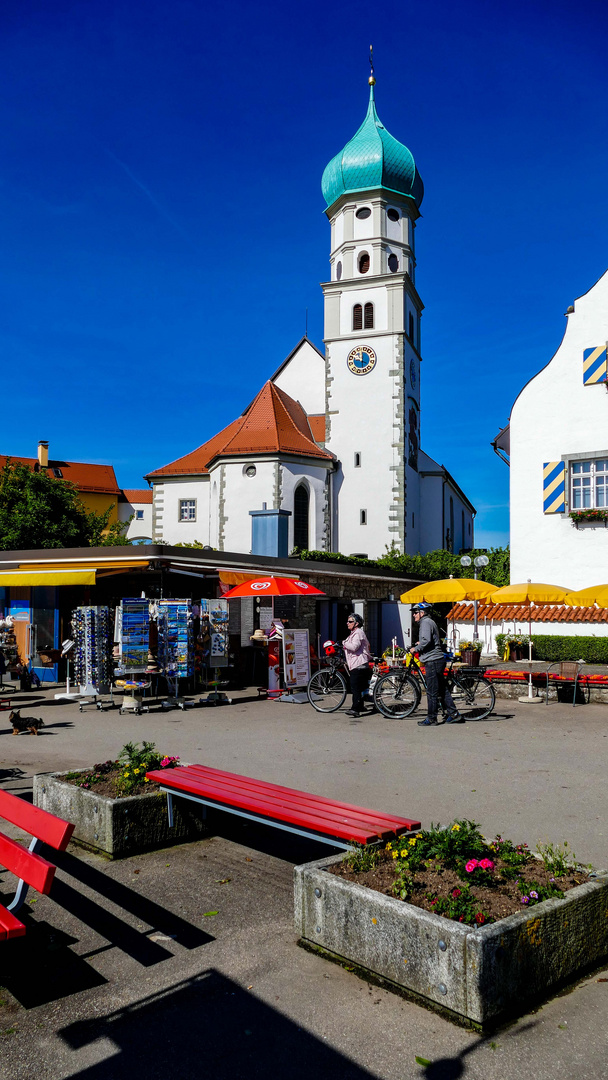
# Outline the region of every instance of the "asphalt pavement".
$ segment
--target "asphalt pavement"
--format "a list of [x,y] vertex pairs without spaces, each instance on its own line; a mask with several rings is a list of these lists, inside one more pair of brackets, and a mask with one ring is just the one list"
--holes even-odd
[[[508,1028],[484,1038],[297,947],[293,921],[293,865],[328,854],[329,848],[227,817],[209,839],[113,863],[72,846],[61,860],[50,897],[31,897],[26,938],[0,946],[0,1070],[0,1077],[119,1080],[143,1069],[147,1077],[203,1077],[215,1080],[267,1076],[452,1080],[456,1077],[502,1079],[529,1074],[540,1080],[608,1078],[605,1029],[608,1010],[608,972],[598,972]],[[393,722],[378,716],[319,715],[310,706],[258,700],[255,692],[236,692],[230,706],[125,715],[53,700],[53,690],[15,696],[23,713],[45,720],[39,736],[13,735],[0,712],[0,785],[28,798],[34,773],[84,767],[117,755],[126,741],[150,740],[166,753],[369,807],[419,818],[424,825],[466,817],[477,821],[486,835],[536,842],[569,843],[579,860],[608,867],[606,760],[608,706],[528,705],[501,699],[490,719],[458,725],[418,729],[415,719]]]

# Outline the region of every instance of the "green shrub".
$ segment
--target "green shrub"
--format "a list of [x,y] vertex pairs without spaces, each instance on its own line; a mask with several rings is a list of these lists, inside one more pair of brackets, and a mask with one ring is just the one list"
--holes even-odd
[[582,636],[542,635],[534,634],[532,639],[536,659],[552,662],[575,660],[583,660],[588,663],[599,664],[608,664],[608,637]]

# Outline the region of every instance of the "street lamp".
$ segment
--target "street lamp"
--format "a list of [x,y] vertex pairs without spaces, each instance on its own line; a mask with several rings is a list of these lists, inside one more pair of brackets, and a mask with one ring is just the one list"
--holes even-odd
[[[474,578],[477,579],[477,570],[488,565],[489,561],[488,557],[484,555],[481,555],[474,558]],[[473,641],[476,642],[479,640],[477,614],[477,599],[474,599],[474,626]],[[465,555],[460,558],[461,567],[470,567],[473,561],[470,556]]]

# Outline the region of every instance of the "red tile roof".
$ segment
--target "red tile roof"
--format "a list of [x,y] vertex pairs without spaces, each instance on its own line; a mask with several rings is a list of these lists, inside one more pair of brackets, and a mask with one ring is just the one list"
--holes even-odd
[[[54,469],[60,470],[62,475],[60,478],[71,481],[81,491],[109,493],[118,495],[120,493],[113,467],[109,465],[59,460],[50,460],[45,470],[49,476],[54,477]],[[38,467],[38,459],[13,455],[0,455],[0,468],[4,466],[7,460],[23,463],[33,469]]]
[[[497,621],[583,623],[594,622],[601,623],[608,622],[608,608],[586,607],[571,607],[563,605],[538,605],[486,604],[478,603],[478,620],[489,619]],[[474,622],[474,604],[465,602],[454,605],[447,616],[450,621]]]
[[133,504],[137,503],[144,504],[152,504],[153,500],[153,494],[152,489],[147,488],[145,489],[123,489],[122,494],[129,503]]
[[318,414],[316,415],[308,415],[308,421],[314,438],[317,443],[325,443],[326,431],[326,423],[325,414]]
[[218,457],[268,453],[291,453],[302,456],[325,460],[332,460],[331,454],[317,446],[308,418],[301,405],[269,380],[242,416],[196,450],[172,463],[146,475],[146,479],[186,474],[204,474],[213,460]]

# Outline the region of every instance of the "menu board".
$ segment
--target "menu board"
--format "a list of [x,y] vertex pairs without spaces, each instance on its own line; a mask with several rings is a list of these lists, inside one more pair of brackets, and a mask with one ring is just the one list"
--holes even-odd
[[204,654],[204,664],[211,668],[220,668],[228,665],[229,638],[228,631],[228,601],[223,599],[208,600],[202,598],[200,607],[201,627],[201,637],[207,647]]
[[283,629],[283,671],[284,685],[286,689],[307,686],[310,679],[310,661],[309,634],[307,629]]

